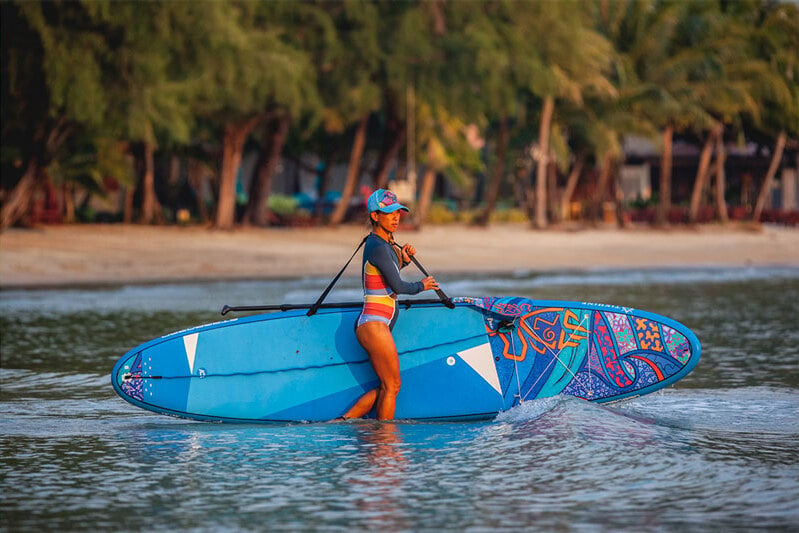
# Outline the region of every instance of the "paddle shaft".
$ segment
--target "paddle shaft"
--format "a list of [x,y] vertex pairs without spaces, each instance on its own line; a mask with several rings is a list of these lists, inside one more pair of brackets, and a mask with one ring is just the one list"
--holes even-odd
[[[454,308],[454,305],[449,297],[440,289],[435,289],[435,292],[439,297],[442,303],[447,307],[451,309]],[[409,255],[411,260],[422,273],[424,276],[429,277],[430,275],[427,271],[417,259],[414,255]],[[401,250],[403,249],[397,243],[391,243],[395,246]]]
[[[315,304],[278,304],[274,305],[236,306],[224,305],[221,311],[223,316],[230,312],[246,312],[304,310],[312,308]],[[436,299],[417,299],[413,300],[402,300],[398,301],[398,305],[402,307],[409,308],[416,305],[448,305],[444,302]],[[335,303],[320,304],[317,308],[323,309],[344,308],[359,308],[363,306],[363,302],[341,302]]]
[[[283,311],[299,309],[308,309],[307,316],[312,316],[321,308],[363,305],[362,303],[332,304],[326,305],[322,303],[325,298],[344,272],[358,251],[365,243],[368,237],[367,235],[361,242],[345,265],[326,288],[314,304],[308,305],[293,305],[289,304],[260,306],[243,306],[233,307],[224,305],[220,314],[224,315],[231,311],[263,311],[278,310]],[[450,298],[440,289],[435,290],[442,304],[451,309],[455,307]],[[426,277],[431,276],[414,256],[409,256],[412,261]],[[391,243],[401,250],[402,248],[395,243]],[[404,301],[405,304],[410,307],[409,301]]]

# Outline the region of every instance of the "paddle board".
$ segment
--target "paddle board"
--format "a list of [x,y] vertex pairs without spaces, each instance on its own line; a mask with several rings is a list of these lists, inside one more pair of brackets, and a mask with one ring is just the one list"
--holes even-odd
[[[700,342],[688,328],[669,318],[629,308],[601,304],[504,297],[500,298],[455,298],[452,310],[436,303],[404,303],[393,332],[400,358],[402,388],[397,398],[396,418],[426,420],[487,419],[526,400],[565,394],[596,402],[610,402],[645,394],[667,387],[688,374],[700,360]],[[154,412],[205,421],[250,422],[317,421],[339,418],[362,394],[379,386],[367,355],[355,339],[354,324],[360,310],[357,306],[330,306],[308,317],[303,309],[249,316],[178,331],[138,346],[121,357],[112,370],[111,382],[117,394],[134,405]]]

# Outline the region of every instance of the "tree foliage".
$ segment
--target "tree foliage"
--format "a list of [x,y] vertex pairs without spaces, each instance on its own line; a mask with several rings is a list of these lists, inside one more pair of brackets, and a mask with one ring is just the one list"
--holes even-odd
[[[305,2],[195,1],[2,1],[2,168],[0,228],[25,219],[37,191],[61,186],[72,204],[76,195],[104,195],[111,182],[127,187],[130,206],[135,198],[143,221],[151,221],[166,178],[152,158],[189,158],[189,168],[211,168],[216,226],[230,229],[236,222],[236,185],[245,146],[262,152],[258,187],[252,186],[247,218],[265,224],[266,195],[281,154],[297,159],[310,152],[328,165],[349,160],[350,174],[333,222],[344,220],[357,184],[371,170],[362,161],[376,160],[372,173],[382,187],[393,161],[401,157],[427,171],[419,188],[424,196],[434,194],[437,175],[469,199],[482,189],[485,209],[479,219],[487,223],[500,195],[508,196],[513,168],[517,201],[526,204],[537,228],[562,215],[568,198],[552,202],[563,189],[571,196],[585,164],[600,169],[597,202],[609,191],[611,169],[623,161],[622,141],[627,134],[645,135],[662,144],[661,219],[668,211],[671,139],[677,136],[703,145],[703,163],[697,173],[691,212],[713,174],[721,217],[724,202],[722,140],[751,140],[770,149],[774,173],[799,142],[799,10],[795,3],[766,0],[564,0],[556,2],[523,0],[373,2],[368,0],[310,0]],[[762,179],[761,196],[774,176]],[[568,186],[557,180],[570,173]],[[488,173],[482,188],[477,176]]]

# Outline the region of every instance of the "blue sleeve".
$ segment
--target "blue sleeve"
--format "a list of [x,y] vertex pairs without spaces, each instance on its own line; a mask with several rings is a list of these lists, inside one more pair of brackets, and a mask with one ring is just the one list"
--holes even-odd
[[396,294],[407,294],[411,295],[421,293],[424,289],[424,285],[421,281],[417,282],[405,282],[401,278],[398,266],[398,258],[388,244],[375,247],[370,255],[369,260],[371,264],[378,268],[388,284]]

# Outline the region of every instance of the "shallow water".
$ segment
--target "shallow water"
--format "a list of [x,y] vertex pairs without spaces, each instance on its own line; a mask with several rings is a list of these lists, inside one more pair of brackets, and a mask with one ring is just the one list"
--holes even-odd
[[[378,423],[371,421],[325,424],[229,425],[190,422],[143,412],[115,396],[108,379],[112,365],[124,352],[151,337],[217,319],[222,305],[313,301],[328,280],[135,286],[98,289],[0,292],[0,527],[4,530],[297,530],[396,530],[523,529],[656,530],[799,529],[799,298],[799,269],[721,269],[602,271],[516,275],[486,279],[439,277],[450,295],[506,295],[611,303],[666,314],[693,329],[703,344],[702,360],[692,374],[666,391],[605,407],[566,397],[528,402],[487,422],[441,423]],[[328,300],[358,300],[358,279],[345,279]]]

